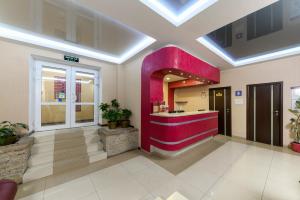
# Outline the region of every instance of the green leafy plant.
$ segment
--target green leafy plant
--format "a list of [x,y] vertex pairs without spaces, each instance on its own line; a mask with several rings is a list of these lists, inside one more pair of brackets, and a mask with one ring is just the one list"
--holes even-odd
[[8,127],[0,127],[0,137],[4,137],[15,136],[15,133],[13,129]]
[[119,109],[120,105],[118,101],[116,100],[118,99],[113,99],[111,102],[111,106],[116,109]]
[[122,109],[122,119],[125,120],[129,120],[130,116],[132,115],[132,111],[128,109],[124,108],[126,109]]
[[292,134],[293,132],[293,138],[296,143],[300,143],[300,99],[296,101],[295,108],[293,109],[289,109],[289,111],[293,114],[294,114],[295,117],[294,117],[290,119],[290,130]]
[[118,110],[113,109],[109,109],[103,113],[102,116],[103,118],[108,120],[110,122],[118,122],[121,118],[122,115],[120,111]]
[[120,106],[119,102],[115,99],[111,101],[111,104],[106,103],[102,103],[99,105],[99,109],[102,111],[102,115],[103,119],[104,119],[108,120],[108,124],[109,128],[116,128],[117,126],[117,122],[121,120],[122,114],[122,113],[119,107],[121,107]]
[[8,121],[3,121],[5,122],[0,123],[0,146],[12,144],[16,142],[18,137],[17,138],[17,134],[20,128],[27,129],[28,129],[28,126],[24,124],[20,123],[12,123]]
[[99,108],[102,112],[106,112],[110,107],[110,105],[106,103],[101,103],[99,107]]
[[13,123],[8,121],[4,121],[0,123],[0,127],[9,127],[15,130],[15,131],[19,128],[27,129],[27,130],[29,129],[28,125],[27,125],[23,123]]

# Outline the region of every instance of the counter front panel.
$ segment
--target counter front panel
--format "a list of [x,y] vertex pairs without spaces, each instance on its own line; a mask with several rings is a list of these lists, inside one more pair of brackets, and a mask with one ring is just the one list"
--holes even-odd
[[162,114],[161,116],[158,114],[154,114],[150,116],[150,120],[151,144],[161,149],[169,151],[175,151],[180,150],[188,146],[206,138],[212,136],[216,135],[218,132],[218,112],[209,111],[209,112],[194,113],[174,114]]

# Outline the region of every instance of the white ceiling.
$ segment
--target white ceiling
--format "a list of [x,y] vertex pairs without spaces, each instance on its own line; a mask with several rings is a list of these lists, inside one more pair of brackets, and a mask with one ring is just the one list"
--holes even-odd
[[232,68],[233,66],[229,64],[202,45],[196,41],[197,38],[249,14],[277,1],[278,0],[220,0],[216,3],[191,19],[178,27],[175,26],[143,4],[138,0],[77,0],[82,4],[96,9],[102,13],[121,22],[156,39],[156,43],[152,44],[150,48],[157,49],[169,44],[174,44],[184,49],[194,55],[222,69]]

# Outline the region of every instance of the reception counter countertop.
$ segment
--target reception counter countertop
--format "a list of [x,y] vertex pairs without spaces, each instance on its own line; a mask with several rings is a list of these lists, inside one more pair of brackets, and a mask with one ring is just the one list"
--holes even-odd
[[194,115],[203,114],[214,113],[219,111],[192,111],[194,112],[190,112],[174,113],[169,113],[165,112],[157,113],[150,114],[151,116],[166,117],[180,117]]

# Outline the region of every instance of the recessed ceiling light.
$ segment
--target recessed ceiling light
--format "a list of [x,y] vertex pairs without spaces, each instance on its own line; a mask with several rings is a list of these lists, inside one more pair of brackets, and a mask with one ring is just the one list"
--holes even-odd
[[169,74],[170,73],[173,71],[169,70]]
[[180,75],[183,75],[183,73],[180,73]]
[[168,81],[172,78],[169,77],[167,77],[166,80]]
[[232,65],[236,67],[266,61],[285,57],[300,54],[300,46],[295,47],[277,51],[276,52],[268,53],[256,56],[236,60],[234,59],[230,56],[216,44],[206,36],[202,36],[204,37],[200,37],[196,40],[206,47]]
[[170,10],[167,5],[163,4],[161,1],[157,0],[140,0],[141,2],[166,19],[174,25],[179,26],[204,10],[218,1],[219,0],[199,0],[190,6],[181,13],[179,15]]
[[81,46],[75,44],[69,43],[71,42],[57,40],[46,36],[34,33],[17,28],[4,24],[0,23],[0,37],[27,43],[48,48],[57,50],[78,55],[96,59],[114,63],[119,64],[124,62],[156,41],[156,40],[148,36],[147,36],[141,41],[128,50],[123,54],[119,58],[96,50],[85,48]]

